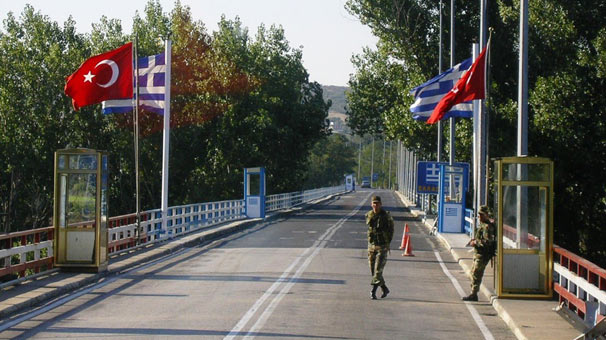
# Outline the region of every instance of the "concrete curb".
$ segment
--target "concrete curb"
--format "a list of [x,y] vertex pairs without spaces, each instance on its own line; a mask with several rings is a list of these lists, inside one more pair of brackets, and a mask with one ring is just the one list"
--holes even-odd
[[[108,266],[108,270],[100,273],[88,274],[74,273],[74,275],[90,275],[69,283],[32,297],[25,298],[25,300],[0,310],[0,320],[6,319],[29,308],[36,306],[83,287],[99,281],[105,277],[118,274],[139,265],[171,254],[186,247],[192,247],[244,231],[250,227],[262,223],[266,223],[305,209],[318,203],[332,199],[343,193],[329,196],[285,210],[277,211],[267,215],[265,219],[258,218],[228,222],[197,231],[152,245],[147,249],[143,246],[135,249],[141,253],[115,263]],[[39,278],[33,282],[38,282],[54,274],[49,272],[49,276]],[[19,285],[26,285],[26,282]]]

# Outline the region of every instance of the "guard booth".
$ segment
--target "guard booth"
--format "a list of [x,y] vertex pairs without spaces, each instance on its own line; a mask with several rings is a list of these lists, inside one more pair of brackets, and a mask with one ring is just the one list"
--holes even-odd
[[351,173],[350,175],[346,175],[345,180],[345,186],[347,191],[353,191],[354,189],[354,181],[353,176]]
[[244,189],[245,213],[248,218],[265,218],[265,171],[264,167],[258,167],[254,168],[244,168]]
[[497,207],[496,222],[498,229],[498,248],[496,274],[496,293],[499,298],[551,298],[553,291],[553,259],[552,255],[553,239],[553,161],[546,158],[530,157],[508,157],[495,160],[495,175],[497,183],[495,203]]
[[439,176],[438,197],[438,231],[442,233],[461,233],[465,232],[465,226],[464,222],[465,214],[466,193],[468,189],[468,167],[461,165],[457,165],[439,164],[440,171]]
[[54,261],[55,266],[70,270],[97,272],[106,270],[108,263],[108,234],[107,230],[108,210],[107,200],[108,190],[108,153],[96,150],[79,148],[59,150],[55,152],[54,169],[54,210],[53,223],[55,228],[54,245],[55,252]]

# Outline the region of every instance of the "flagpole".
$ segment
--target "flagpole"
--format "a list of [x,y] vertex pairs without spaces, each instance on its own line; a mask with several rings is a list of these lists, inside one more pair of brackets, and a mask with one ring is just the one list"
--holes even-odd
[[169,173],[169,155],[170,133],[170,95],[171,73],[171,62],[172,44],[169,36],[165,42],[165,90],[164,113],[163,146],[163,154],[162,158],[163,162],[162,179],[162,197],[161,201],[162,217],[162,230],[167,232],[168,203],[169,183],[168,179]]
[[[479,175],[481,166],[480,148],[481,139],[480,135],[481,125],[481,100],[475,100],[473,103],[473,144],[472,150],[473,168],[472,172],[473,184],[473,191],[474,193],[472,201],[472,207],[475,212],[479,211],[478,207],[479,197],[478,193],[480,185]],[[472,56],[474,61],[476,60],[479,54],[479,44],[475,42],[472,46]],[[472,226],[472,235],[475,235],[475,222]],[[474,214],[473,219],[477,218]]]
[[[487,128],[488,130],[487,117],[488,115],[485,98],[479,101],[479,118],[477,123],[478,127],[478,153],[477,158],[478,162],[477,179],[473,179],[477,184],[475,211],[478,211],[479,207],[487,204],[487,183],[486,183],[488,163],[488,151]],[[480,51],[486,46],[487,18],[487,12],[488,0],[480,0]],[[488,98],[488,86],[487,82],[488,76],[488,72],[485,72],[485,97]],[[489,61],[487,57],[486,70],[488,70]]]
[[140,209],[139,184],[139,126],[138,122],[139,114],[139,90],[138,77],[139,73],[138,66],[138,36],[135,32],[135,44],[134,48],[135,68],[135,107],[133,111],[134,115],[134,139],[135,161],[135,170],[136,192],[136,220],[135,241],[137,245],[140,243],[141,227]]
[[528,138],[527,134],[528,128],[528,12],[528,0],[520,0],[520,16],[519,61],[518,110],[518,115],[517,156],[524,156],[528,155]]
[[[451,19],[450,46],[451,44],[450,59],[450,66],[452,69],[455,65],[455,37],[454,33],[455,29],[455,17],[454,13],[455,9],[455,0],[451,0],[451,14],[450,12]],[[451,116],[450,121],[450,153],[449,164],[453,165],[455,161],[455,118]],[[453,181],[449,181],[454,185]]]
[[[439,32],[439,62],[438,68],[439,66],[438,74],[442,74],[442,37],[443,27],[442,16],[443,4],[442,0],[440,0],[439,5],[439,27],[440,25]],[[441,162],[442,144],[442,122],[438,120],[437,143],[437,162]]]

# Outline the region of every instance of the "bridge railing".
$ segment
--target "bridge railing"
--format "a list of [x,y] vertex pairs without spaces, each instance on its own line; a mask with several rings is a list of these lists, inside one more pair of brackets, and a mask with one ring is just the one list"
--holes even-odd
[[244,200],[231,200],[227,201],[210,202],[170,207],[167,214],[166,228],[162,228],[162,211],[157,209],[141,212],[140,235],[136,235],[137,228],[136,219],[136,214],[131,214],[115,217],[110,220],[108,240],[108,248],[109,254],[135,247],[139,239],[139,244],[152,243],[169,239],[200,229],[228,221],[244,219]]
[[561,247],[554,246],[554,290],[559,296],[560,303],[564,303],[570,310],[574,312],[584,321],[587,326],[592,326],[606,317],[606,270],[579,256]]
[[0,235],[0,281],[12,280],[19,276],[24,277],[28,271],[35,273],[52,268],[53,264],[53,243],[54,227],[47,227],[26,231],[22,231]]
[[337,186],[303,191],[271,195],[266,197],[266,212],[268,212],[282,209],[286,209],[300,205],[320,198],[347,191],[344,185]]
[[[170,207],[167,214],[166,222],[166,229],[162,228],[162,211],[158,209],[140,212],[140,234],[137,235],[137,214],[130,214],[112,217],[108,219],[108,253],[113,254],[125,251],[141,244],[149,244],[170,239],[193,231],[209,227],[224,222],[245,219],[245,204],[244,199],[202,203]],[[0,282],[13,281],[18,277],[22,278],[43,271],[51,269],[53,265],[53,243],[54,227],[42,228],[0,235]],[[283,194],[272,195],[266,197],[266,211],[273,211],[292,207],[330,195],[345,192],[345,185]]]

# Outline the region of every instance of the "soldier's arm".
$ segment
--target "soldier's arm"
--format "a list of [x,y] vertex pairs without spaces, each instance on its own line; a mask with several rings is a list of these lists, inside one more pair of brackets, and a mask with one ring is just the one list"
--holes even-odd
[[388,222],[389,228],[388,226],[389,234],[389,239],[390,243],[393,238],[394,231],[395,227],[394,226],[394,222],[393,218],[389,213],[388,216]]

